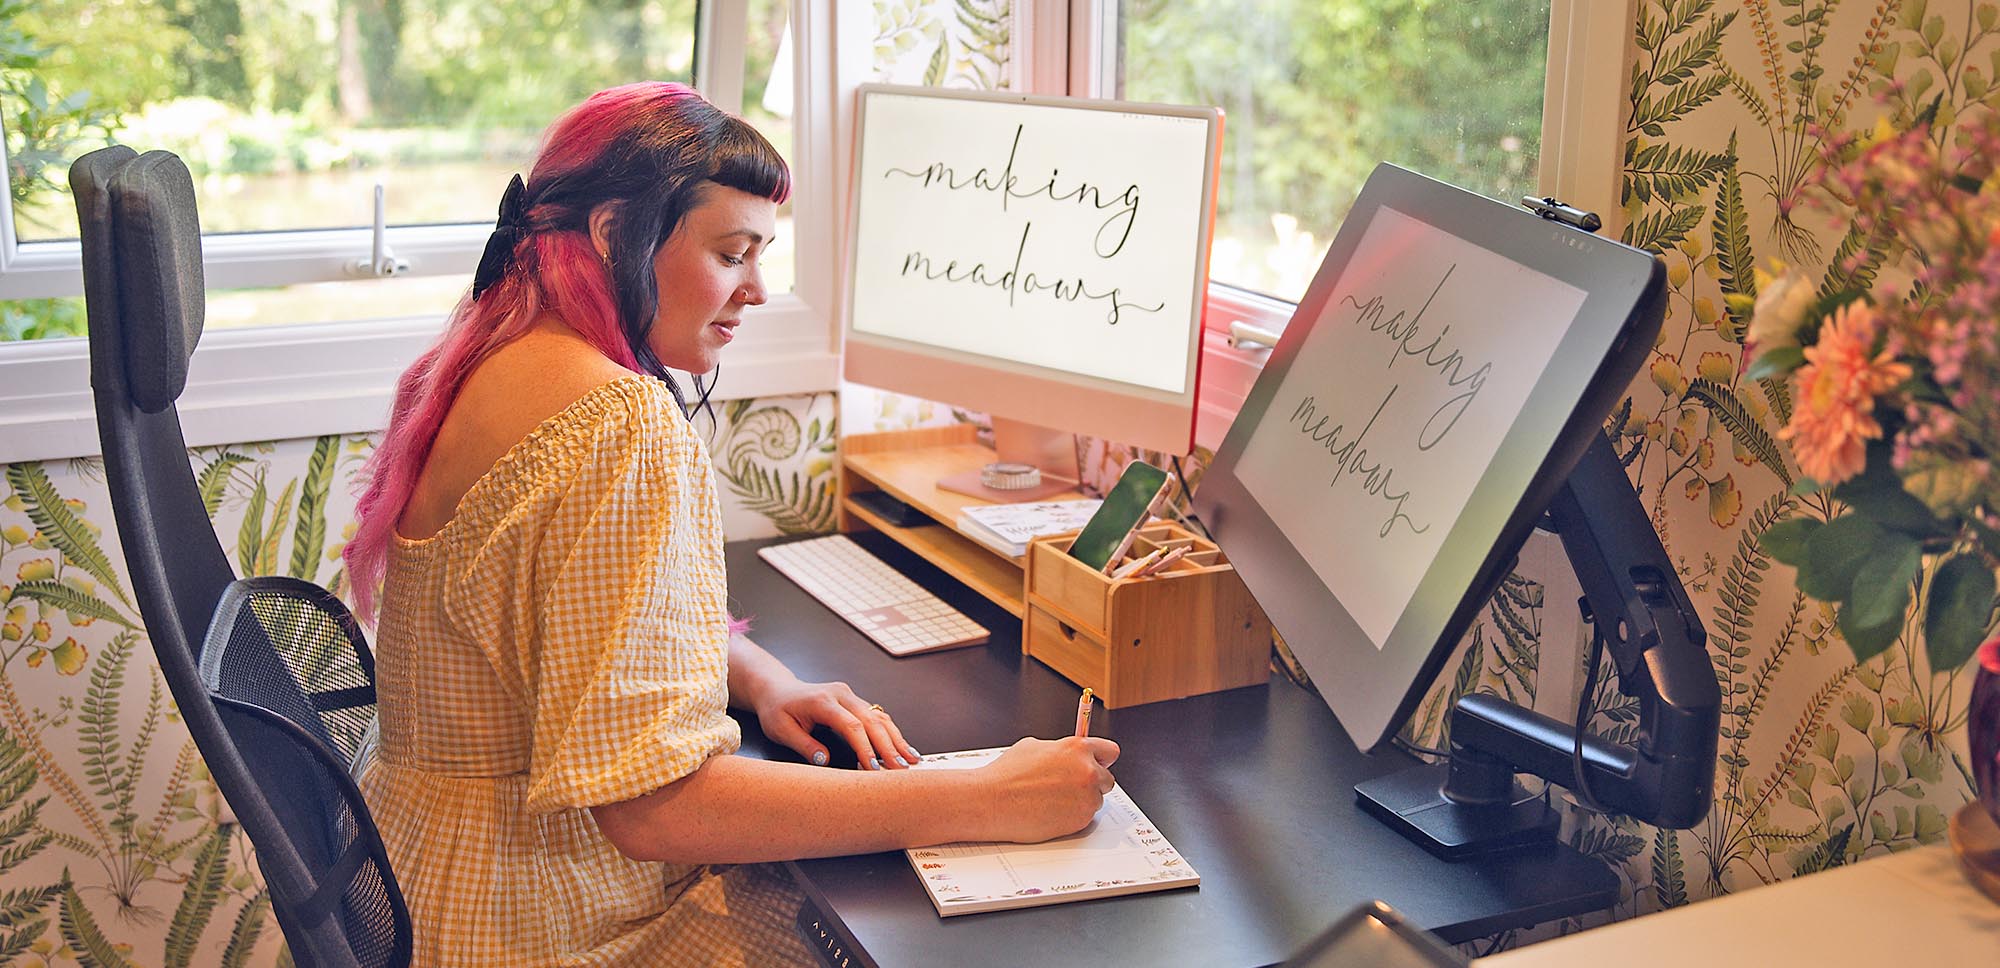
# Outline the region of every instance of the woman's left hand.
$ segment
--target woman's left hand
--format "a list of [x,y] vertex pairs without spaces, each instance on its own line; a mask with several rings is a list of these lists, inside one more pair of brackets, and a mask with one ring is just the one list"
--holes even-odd
[[920,754],[905,741],[892,717],[878,704],[867,703],[844,682],[808,683],[796,679],[768,690],[755,710],[765,736],[795,751],[817,766],[829,762],[828,750],[810,735],[814,727],[824,725],[845,739],[855,751],[861,769],[902,769],[918,761]]

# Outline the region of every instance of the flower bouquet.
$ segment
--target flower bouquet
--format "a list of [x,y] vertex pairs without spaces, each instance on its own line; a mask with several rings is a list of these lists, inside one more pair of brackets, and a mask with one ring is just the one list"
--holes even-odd
[[1976,884],[2000,900],[2000,637],[1994,635],[2000,541],[2000,298],[2000,181],[1990,159],[2000,158],[2000,118],[1990,111],[1948,133],[1924,117],[1900,131],[1885,121],[1867,138],[1830,138],[1812,186],[1853,213],[1847,236],[1823,285],[1815,287],[1796,271],[1759,272],[1751,315],[1744,354],[1750,379],[1764,380],[1791,409],[1778,438],[1788,441],[1804,478],[1795,489],[1810,510],[1767,529],[1761,544],[1772,557],[1796,568],[1799,591],[1834,608],[1837,626],[1859,662],[1868,660],[1919,628],[1932,674],[1953,673],[1978,655],[1967,719],[1973,781],[1984,810],[1968,805],[1951,823],[1960,861]]
[[1810,598],[1835,605],[1838,627],[1859,661],[1875,656],[1901,637],[1914,595],[1919,597],[1926,650],[1935,673],[1958,669],[1991,633],[2000,556],[2000,318],[2000,182],[1985,159],[2000,157],[2000,119],[1989,113],[1980,122],[1961,125],[1956,138],[1936,140],[1927,120],[1900,132],[1883,123],[1869,139],[1832,138],[1814,185],[1856,212],[1847,244],[1830,279],[1869,279],[1876,264],[1911,265],[1914,273],[1898,279],[1885,272],[1870,290],[1815,288],[1798,272],[1760,273],[1745,352],[1749,378],[1786,381],[1793,410],[1778,437],[1789,442],[1803,475],[1798,493],[1817,496],[1825,517],[1798,516],[1768,529],[1762,544],[1773,557],[1796,568],[1798,588]]

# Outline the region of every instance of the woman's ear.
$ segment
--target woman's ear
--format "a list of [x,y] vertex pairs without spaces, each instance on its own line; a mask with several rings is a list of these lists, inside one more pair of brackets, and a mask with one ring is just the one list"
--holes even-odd
[[588,227],[593,246],[602,261],[608,261],[611,244],[613,226],[618,215],[619,203],[615,201],[601,203],[593,208],[588,218]]

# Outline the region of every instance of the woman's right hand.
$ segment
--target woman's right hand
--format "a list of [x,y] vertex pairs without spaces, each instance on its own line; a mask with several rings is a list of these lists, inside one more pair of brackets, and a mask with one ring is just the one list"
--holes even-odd
[[1119,746],[1108,739],[1068,737],[1052,741],[1025,737],[979,771],[992,795],[990,822],[994,832],[987,839],[1025,843],[1039,842],[1076,832],[1088,824],[1116,782],[1107,768],[1119,757]]

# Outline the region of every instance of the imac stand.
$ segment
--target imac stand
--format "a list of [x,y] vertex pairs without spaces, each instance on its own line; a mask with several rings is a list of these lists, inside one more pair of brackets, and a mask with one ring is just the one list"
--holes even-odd
[[1573,726],[1486,694],[1459,699],[1451,714],[1449,760],[1361,782],[1355,789],[1360,807],[1443,859],[1455,860],[1553,842],[1559,819],[1542,796],[1527,794],[1515,774],[1528,773],[1580,792],[1579,798],[1657,826],[1688,829],[1707,813],[1713,789],[1720,699],[1702,625],[1611,445],[1600,432],[1546,510],[1584,589],[1583,613],[1615,661],[1619,691],[1640,701],[1639,730],[1630,745],[1613,743]]
[[1044,500],[1076,489],[1080,480],[1075,434],[993,415],[994,462],[939,478],[937,485],[940,489],[995,503],[1017,503]]

